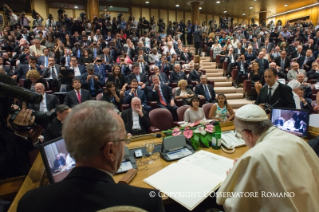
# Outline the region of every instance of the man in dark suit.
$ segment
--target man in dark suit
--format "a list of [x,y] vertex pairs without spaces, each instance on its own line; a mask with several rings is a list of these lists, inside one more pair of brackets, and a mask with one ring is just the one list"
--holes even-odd
[[316,60],[312,57],[312,50],[308,49],[305,56],[300,56],[297,61],[300,67],[301,68],[305,70],[307,72],[311,70],[312,63]]
[[259,51],[258,58],[254,61],[259,64],[259,69],[261,73],[262,71],[262,73],[267,69],[269,68],[269,64],[268,60],[264,59],[264,52],[261,51],[260,53]]
[[101,79],[100,75],[96,75],[94,72],[94,66],[91,64],[90,63],[87,67],[87,73],[84,73],[82,76],[82,88],[83,88],[89,91],[92,97],[96,97],[99,93],[103,92],[102,87],[106,86],[105,85],[102,78]]
[[125,124],[125,126],[126,132],[131,134],[132,135],[137,135],[146,134],[148,133],[148,129],[150,126],[150,122],[149,118],[148,113],[145,109],[141,104],[141,100],[137,97],[133,97],[131,100],[131,108],[123,111],[121,114],[121,116]]
[[199,84],[200,82],[200,77],[204,74],[200,71],[202,70],[199,70],[199,64],[197,63],[195,63],[194,67],[194,71],[193,69],[189,74],[188,80],[189,82],[196,81],[196,84]]
[[137,47],[136,49],[136,53],[137,52],[135,57],[134,62],[137,62],[140,57],[142,56],[144,60],[144,61],[148,61],[148,57],[144,52],[142,49]]
[[308,73],[307,71],[307,75],[308,79],[316,79],[318,83],[319,81],[319,66],[317,62],[313,62],[312,67],[312,68]]
[[34,104],[30,103],[28,104],[28,108],[33,110],[36,111],[46,112],[51,111],[59,104],[59,101],[55,95],[45,93],[45,88],[43,84],[41,83],[37,83],[35,86],[35,91],[43,96],[43,99],[40,104]]
[[103,54],[100,55],[101,58],[103,62],[106,66],[106,71],[107,69],[109,73],[110,72],[112,67],[114,63],[114,58],[108,53],[110,53],[110,49],[108,48],[104,48],[103,50]]
[[66,93],[64,104],[67,105],[72,108],[74,106],[78,104],[86,101],[91,99],[91,96],[89,91],[84,89],[81,89],[81,83],[80,79],[73,79],[72,82],[72,87],[75,89]]
[[265,69],[264,76],[265,82],[267,85],[262,88],[255,102],[255,104],[259,105],[264,108],[266,108],[261,104],[267,103],[274,107],[296,108],[295,102],[293,96],[292,89],[288,86],[277,82],[277,77],[278,73],[276,69],[270,68],[266,70]]
[[97,44],[96,42],[95,43],[94,41],[90,47],[90,51],[91,55],[93,58],[94,60],[98,55],[102,54],[102,50],[100,48]]
[[133,79],[136,79],[138,82],[138,88],[141,89],[145,89],[146,85],[147,87],[149,83],[147,78],[145,74],[144,73],[140,73],[140,68],[138,64],[133,64],[132,69],[132,73],[128,77],[128,84],[130,84]]
[[233,48],[230,48],[229,51],[228,56],[227,54],[225,58],[227,58],[228,63],[227,74],[227,78],[230,78],[231,73],[232,69],[232,68],[234,65],[237,59],[237,55],[238,56],[235,52],[234,54]]
[[309,42],[303,46],[303,51],[305,51],[305,52],[309,49],[313,51],[311,52],[314,52],[318,50],[318,46],[316,43],[315,45],[313,39],[311,39],[307,41]]
[[162,55],[161,61],[156,65],[158,66],[161,73],[166,73],[168,76],[168,74],[170,70],[170,66],[167,60],[167,57],[164,55]]
[[269,54],[272,50],[274,47],[275,47],[273,42],[269,43],[269,39],[265,39],[265,42],[263,48],[265,48],[267,53]]
[[43,73],[42,74],[43,78],[48,78],[46,79],[50,85],[50,89],[52,87],[56,87],[57,85],[60,73],[60,66],[55,64],[55,60],[54,57],[49,57],[48,62],[49,60],[49,63],[47,67],[43,69]]
[[[161,212],[165,211],[163,207],[162,198],[157,195],[151,198],[150,193],[158,193],[159,191],[115,183],[112,177],[118,170],[124,157],[124,152],[125,144],[129,144],[130,140],[126,136],[125,126],[121,117],[113,109],[112,104],[102,101],[90,101],[79,105],[69,114],[63,124],[64,139],[68,150],[74,158],[76,162],[75,166],[64,180],[53,184],[32,190],[26,193],[19,202],[17,211],[21,212],[32,211],[96,211],[115,206],[124,205],[137,207],[147,211],[152,211]],[[92,145],[92,137],[94,134],[94,145]]]
[[138,88],[138,82],[136,79],[132,79],[131,84],[131,89],[127,90],[125,93],[125,95],[123,101],[124,104],[130,104],[132,100],[134,97],[138,97],[140,99],[143,110],[147,111],[147,112],[151,111],[152,108],[147,104],[147,97],[144,91]]
[[58,171],[60,168],[61,167],[66,165],[65,159],[59,154],[56,154],[56,159],[54,161],[53,170]]
[[71,58],[72,52],[70,49],[66,48],[64,48],[64,54],[62,57],[61,55],[58,62],[61,66],[70,67]]
[[[164,84],[168,86],[170,85],[170,81],[166,74],[167,73],[161,72],[160,73],[159,67],[155,66],[154,67],[153,69],[156,76],[157,74],[158,78],[159,76],[160,84]],[[152,81],[152,76],[154,76],[153,74],[150,78],[149,85],[151,85]]]
[[5,65],[2,57],[0,57],[0,67],[2,67],[4,69],[5,73],[11,77],[15,75],[14,74],[9,65]]
[[150,70],[148,63],[145,61],[143,56],[141,55],[140,54],[137,58],[136,64],[137,63],[139,65],[140,69],[140,73],[142,73],[146,75],[147,76],[149,76],[149,68]]
[[28,63],[30,64],[21,64],[16,68],[15,73],[17,74],[17,78],[20,79],[20,78],[25,79],[26,77],[26,73],[30,70],[37,70],[41,75],[41,71],[40,68],[36,63],[37,59],[35,57],[31,57],[28,59]]
[[234,49],[234,53],[236,53],[238,55],[245,54],[245,48],[243,48],[241,43],[238,43],[237,46],[238,47]]
[[100,76],[100,77],[104,83],[105,83],[108,76],[108,71],[106,66],[103,62],[102,58],[99,56],[97,56],[94,61],[93,64],[94,62],[94,74]]
[[45,130],[43,135],[44,137],[44,142],[50,141],[51,140],[62,136],[62,124],[65,119],[67,116],[71,111],[71,109],[66,105],[63,104],[56,106],[56,110],[55,110],[57,117],[53,119],[51,125]]
[[183,80],[181,79],[187,80],[187,78],[183,70],[182,72],[181,69],[180,64],[175,64],[174,66],[174,70],[175,71],[171,72],[170,77],[170,82],[173,83],[177,83],[181,80]]
[[305,78],[306,76],[304,74],[300,73],[297,75],[297,79],[301,84],[300,88],[302,88],[304,92],[303,91],[304,96],[302,97],[307,98],[312,98],[313,91],[310,85],[310,83],[305,82]]
[[216,101],[215,97],[216,95],[212,85],[211,84],[207,84],[207,77],[206,75],[202,75],[200,78],[201,82],[200,84],[196,85],[195,90],[195,94],[201,99],[205,99],[206,101],[206,103],[215,103]]
[[82,38],[82,39],[79,43],[80,47],[90,48],[88,47],[90,46],[92,42],[90,41],[88,41],[88,39],[87,35],[83,35]]
[[187,64],[192,60],[192,55],[189,51],[188,47],[183,47],[183,51],[180,55],[180,60],[185,61],[186,65]]
[[82,56],[83,57],[84,55],[83,50],[80,45],[79,43],[75,43],[73,48],[72,51],[73,57],[74,55],[79,62],[80,62]]
[[193,32],[194,43],[195,51],[195,55],[200,55],[201,53],[201,45],[202,35],[201,26],[199,26],[198,29]]
[[242,55],[240,56],[239,56],[235,64],[238,68],[238,72],[235,82],[235,87],[238,88],[239,80],[241,77],[241,76],[245,75],[247,79],[248,75],[248,70],[249,64],[245,62],[245,57],[246,56]]
[[174,98],[172,94],[171,89],[166,85],[160,84],[159,78],[157,75],[153,75],[152,77],[153,85],[149,87],[148,96],[148,100],[153,101],[157,101],[157,106],[160,108],[165,108],[169,110],[172,114],[174,120],[177,120],[177,112],[176,114],[177,107],[175,104]]
[[296,61],[297,60],[302,56],[306,55],[305,54],[303,50],[302,51],[302,46],[298,46],[297,49],[297,51],[295,51],[291,54],[291,58]]
[[134,45],[131,41],[128,45],[127,43],[127,46],[123,46],[123,50],[132,61],[133,59],[134,58],[136,53],[135,52],[134,47],[133,49]]
[[287,54],[286,51],[282,51],[280,55],[280,57],[275,58],[275,62],[277,66],[277,69],[279,69],[278,77],[279,75],[279,77],[287,79],[287,74],[289,70],[290,66],[291,59],[288,56],[287,58]]
[[78,64],[78,62],[75,56],[72,56],[71,59],[70,66],[69,68],[74,70],[74,77],[77,78],[81,79],[83,74],[87,72],[85,66],[83,65]]
[[48,68],[49,62],[49,52],[47,48],[45,48],[41,51],[43,51],[43,55],[39,57],[37,63],[40,67],[42,69],[46,68],[47,66]]

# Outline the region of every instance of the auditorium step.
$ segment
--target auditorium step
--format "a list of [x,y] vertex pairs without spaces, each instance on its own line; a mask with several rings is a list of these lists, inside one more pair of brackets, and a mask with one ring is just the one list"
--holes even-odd
[[245,99],[229,99],[231,100],[227,100],[228,104],[230,104],[231,105],[233,109],[237,109],[247,104],[252,104],[253,102],[253,101]]
[[227,98],[227,100],[231,100],[229,99],[235,100],[239,100],[243,99],[243,93],[226,93],[225,95]]
[[230,87],[215,87],[214,89],[216,93],[239,93],[243,94],[243,88],[239,87],[240,88]]
[[214,86],[217,87],[231,87],[232,86],[232,82],[216,82],[215,80]]
[[227,77],[220,76],[218,77],[207,77],[209,81],[210,80],[211,80],[215,82],[231,82],[231,79],[227,79]]

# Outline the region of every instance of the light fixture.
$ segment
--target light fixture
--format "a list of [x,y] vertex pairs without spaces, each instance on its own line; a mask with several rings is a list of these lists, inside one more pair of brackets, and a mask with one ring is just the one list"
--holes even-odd
[[144,2],[147,4],[149,4],[149,1]]
[[75,9],[79,8],[77,7],[79,6],[74,6]]
[[314,3],[314,4],[303,6],[305,7],[299,7],[301,8],[291,10],[281,13],[279,13],[266,17],[267,19],[270,18],[271,18],[287,14],[294,12],[295,12],[305,9],[310,8],[315,6],[319,6],[319,3]]
[[227,11],[224,11],[224,13],[227,13]]
[[242,16],[243,14],[243,16],[247,14],[243,13]]
[[249,7],[249,9],[253,9],[253,7]]
[[216,1],[217,4],[221,3],[219,2],[221,1]]
[[258,0],[253,0],[256,1]]
[[199,10],[203,9],[201,8],[203,7],[199,7]]
[[287,4],[283,5],[286,7],[289,5]]
[[177,7],[181,6],[177,4],[176,7]]
[[110,6],[110,8],[113,8],[113,6]]

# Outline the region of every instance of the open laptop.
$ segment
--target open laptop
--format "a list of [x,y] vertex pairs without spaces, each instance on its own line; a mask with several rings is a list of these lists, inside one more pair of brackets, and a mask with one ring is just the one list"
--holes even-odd
[[310,111],[306,110],[299,109],[279,108],[273,108],[271,111],[271,120],[274,125],[278,128],[282,130],[300,137],[306,137],[308,133],[309,123],[309,119]]

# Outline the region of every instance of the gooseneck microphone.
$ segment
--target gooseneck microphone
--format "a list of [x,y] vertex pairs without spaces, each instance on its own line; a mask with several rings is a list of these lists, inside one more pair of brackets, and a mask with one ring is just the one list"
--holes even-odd
[[160,134],[143,134],[145,135],[140,135],[131,137],[131,140],[139,138],[150,137],[160,138],[163,136]]

